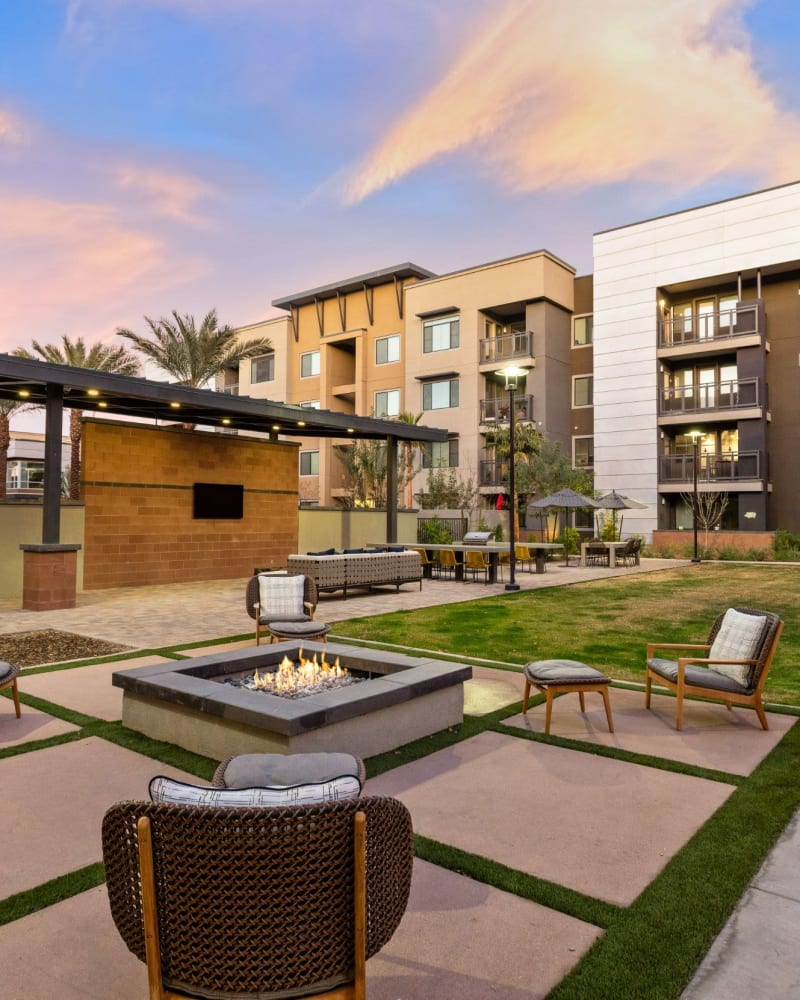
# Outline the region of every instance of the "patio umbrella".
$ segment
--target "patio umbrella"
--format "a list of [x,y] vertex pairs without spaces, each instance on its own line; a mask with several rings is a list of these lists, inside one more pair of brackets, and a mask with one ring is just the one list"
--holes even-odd
[[[613,490],[596,501],[599,508],[612,511],[612,518],[614,526],[614,530],[616,535],[616,511],[628,509],[645,509],[648,505],[620,494]],[[619,530],[621,534],[623,519],[621,515],[620,519]]]
[[[569,488],[564,488],[548,496],[541,499],[529,502],[527,510],[535,512],[548,508],[552,508],[568,510],[573,509],[596,508],[601,507],[598,502]],[[565,565],[568,566],[568,549],[565,544]]]

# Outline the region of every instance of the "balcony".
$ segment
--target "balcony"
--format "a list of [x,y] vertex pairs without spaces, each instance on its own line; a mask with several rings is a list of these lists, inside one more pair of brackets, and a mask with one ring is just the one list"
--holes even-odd
[[[480,424],[488,426],[509,422],[509,413],[510,409],[509,396],[491,399],[484,399],[480,401]],[[529,422],[533,420],[534,409],[533,404],[534,397],[530,395],[515,395],[515,422]]]
[[658,401],[659,424],[680,423],[690,414],[694,417],[707,413],[709,417],[719,419],[722,413],[732,419],[748,419],[760,417],[763,413],[759,378],[749,378],[706,383],[691,386],[669,387],[662,389]]
[[226,384],[222,386],[221,391],[226,394],[235,395],[239,395],[239,384]]
[[479,363],[482,370],[490,368],[497,369],[510,362],[526,360],[531,367],[535,364],[533,353],[533,331],[521,331],[484,339],[479,342]]
[[733,347],[757,345],[761,343],[766,331],[766,325],[762,299],[737,303],[736,308],[713,312],[693,313],[689,315],[664,316],[658,323],[658,340],[659,356],[667,356],[684,353],[710,353],[734,341]]
[[509,467],[509,463],[507,459],[505,460],[481,460],[479,463],[479,487],[484,488],[492,488],[495,490],[499,488],[507,489],[508,485]]
[[[754,487],[760,490],[766,471],[763,453],[759,451],[744,451],[740,452],[711,453],[698,455],[697,483],[707,489],[709,484],[717,485],[721,489]],[[694,480],[694,459],[692,454],[684,455],[661,456],[659,460],[659,487],[672,485],[684,491],[692,487]]]

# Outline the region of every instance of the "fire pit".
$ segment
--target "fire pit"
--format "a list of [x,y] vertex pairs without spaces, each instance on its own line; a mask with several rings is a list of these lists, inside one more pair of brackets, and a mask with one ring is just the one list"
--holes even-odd
[[[215,759],[248,752],[346,751],[365,758],[463,722],[463,682],[471,678],[471,667],[429,658],[419,658],[335,644],[285,642],[243,651],[224,652],[200,658],[115,672],[112,684],[123,689],[123,724],[133,729]],[[254,691],[248,687],[256,673],[270,685],[300,662],[301,651],[306,659],[336,663],[348,671],[346,683],[334,686],[327,683],[298,697],[280,697],[271,687]],[[285,657],[289,666],[280,668]]]
[[224,678],[224,682],[233,686],[293,699],[307,697],[322,691],[346,686],[352,683],[357,683],[364,678],[342,666],[338,655],[332,664],[326,657],[326,651],[320,657],[315,653],[309,658],[304,656],[302,647],[299,651],[299,659],[295,661],[286,656],[281,660],[276,669],[265,670],[259,673],[258,669],[237,677],[231,676]]

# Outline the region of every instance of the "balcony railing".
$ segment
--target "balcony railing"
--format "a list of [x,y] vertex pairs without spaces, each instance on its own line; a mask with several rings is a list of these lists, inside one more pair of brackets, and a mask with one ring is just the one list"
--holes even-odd
[[759,378],[750,378],[687,386],[663,388],[659,400],[659,413],[664,415],[679,412],[687,413],[713,409],[726,409],[760,406]]
[[764,325],[760,299],[752,302],[740,303],[734,308],[715,312],[668,316],[661,319],[658,326],[659,347],[668,347],[693,344],[752,335],[762,333]]
[[[745,451],[704,454],[698,455],[698,482],[732,482],[756,480],[762,479],[762,453],[758,451]],[[686,455],[662,456],[659,461],[659,479],[660,483],[679,482],[692,484],[694,480],[694,456],[690,454]]]
[[229,384],[223,386],[221,390],[224,394],[239,395],[239,384]]
[[479,464],[479,486],[504,487],[508,487],[509,465],[508,460],[481,460]]
[[[485,399],[480,401],[480,424],[508,423],[509,419],[510,404],[508,396],[494,399]],[[533,403],[534,397],[530,395],[515,395],[515,421],[533,421]]]
[[500,364],[518,358],[533,357],[533,333],[529,331],[521,331],[480,340],[480,364]]

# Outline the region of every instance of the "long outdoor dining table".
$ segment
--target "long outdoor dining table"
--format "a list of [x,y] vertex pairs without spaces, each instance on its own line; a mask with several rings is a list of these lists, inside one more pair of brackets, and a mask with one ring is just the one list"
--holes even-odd
[[[488,584],[497,582],[497,568],[500,554],[510,554],[510,548],[508,544],[490,544],[482,545],[449,543],[415,543],[413,547],[423,549],[429,554],[445,550],[453,551],[456,555],[456,579],[463,579],[464,554],[468,551],[484,552],[489,554]],[[563,543],[547,543],[536,541],[526,541],[518,544],[525,545],[534,557],[537,573],[545,573],[545,566],[546,556],[549,551],[563,550]],[[428,567],[427,574],[431,575]]]

